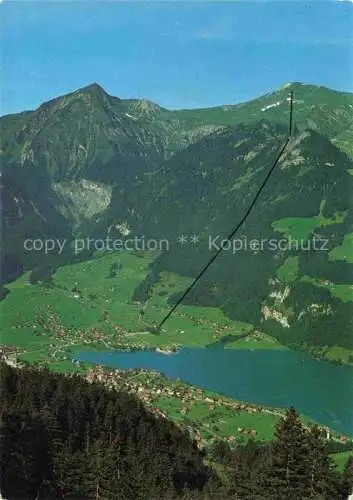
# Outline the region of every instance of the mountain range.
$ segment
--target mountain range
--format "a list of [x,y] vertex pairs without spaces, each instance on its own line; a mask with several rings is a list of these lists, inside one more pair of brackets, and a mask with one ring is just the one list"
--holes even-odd
[[[294,92],[294,132],[277,167],[237,237],[244,247],[225,249],[186,299],[185,303],[219,307],[231,318],[248,322],[287,345],[299,347],[336,360],[353,361],[353,214],[352,210],[353,138],[353,94],[295,82],[249,102],[206,109],[186,110],[168,110],[146,100],[117,98],[109,95],[96,83],[43,104],[37,110],[0,117],[1,137],[2,284],[12,280],[25,270],[38,266],[57,266],[68,256],[25,251],[25,239],[90,237],[95,238],[140,236],[171,241],[169,251],[162,252],[152,265],[149,277],[135,289],[135,300],[148,300],[148,291],[165,270],[193,278],[207,262],[238,221],[242,218],[287,138],[289,114],[289,93]],[[289,241],[300,242],[290,248]]]

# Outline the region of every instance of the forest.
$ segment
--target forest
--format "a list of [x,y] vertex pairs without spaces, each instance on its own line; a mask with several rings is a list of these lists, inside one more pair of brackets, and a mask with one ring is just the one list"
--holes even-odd
[[256,443],[251,440],[245,444],[232,447],[222,441],[215,441],[210,449],[199,449],[187,432],[161,416],[151,413],[137,398],[123,391],[110,390],[98,382],[90,383],[78,375],[67,375],[50,372],[47,368],[29,367],[15,368],[1,361],[0,368],[1,400],[0,414],[1,476],[1,496],[7,500],[81,499],[122,500],[222,499],[249,500],[263,499],[284,500],[313,499],[346,500],[353,488],[353,459],[349,458],[341,474],[335,467],[319,427],[304,427],[295,408],[290,408],[277,427],[275,439],[272,443]]

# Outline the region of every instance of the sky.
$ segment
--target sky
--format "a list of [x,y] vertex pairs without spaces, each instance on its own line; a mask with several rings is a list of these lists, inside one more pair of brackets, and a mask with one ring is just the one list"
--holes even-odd
[[353,91],[353,1],[326,0],[252,1],[169,1],[113,2],[98,0],[55,1],[44,0],[32,1],[0,0],[0,24],[2,55],[1,102],[1,115],[36,108],[43,102],[94,82],[99,83],[109,94],[124,98],[145,98],[170,109],[204,107],[236,103],[254,98],[292,81],[322,85],[338,90]]

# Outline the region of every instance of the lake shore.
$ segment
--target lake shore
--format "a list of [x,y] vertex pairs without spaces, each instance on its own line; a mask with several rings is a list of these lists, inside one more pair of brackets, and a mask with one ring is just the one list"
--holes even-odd
[[157,371],[172,379],[180,378],[186,383],[227,395],[236,400],[248,401],[252,404],[286,408],[293,405],[302,413],[309,415],[315,420],[340,432],[353,434],[353,407],[344,403],[349,400],[350,394],[349,388],[353,382],[353,372],[349,367],[333,365],[327,362],[315,360],[303,354],[292,351],[250,350],[240,350],[216,348],[192,348],[184,347],[178,351],[178,356],[170,356],[155,350],[127,352],[116,351],[102,352],[81,352],[75,359],[105,366],[109,368],[130,369],[149,369]]

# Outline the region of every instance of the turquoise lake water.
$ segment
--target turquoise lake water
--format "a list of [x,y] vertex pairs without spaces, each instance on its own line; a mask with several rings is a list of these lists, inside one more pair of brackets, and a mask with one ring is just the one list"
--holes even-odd
[[333,428],[340,432],[353,435],[353,368],[346,366],[337,366],[324,361],[315,360],[301,353],[290,351],[258,350],[237,350],[215,347],[211,348],[184,348],[176,354],[166,355],[154,351],[126,352],[113,351],[105,352],[82,352],[76,359],[119,368],[148,368],[156,370],[172,378],[177,378],[205,389],[213,390],[243,401],[271,406],[282,407],[295,406],[297,410],[311,417],[317,421]]

